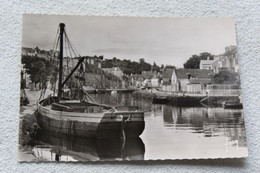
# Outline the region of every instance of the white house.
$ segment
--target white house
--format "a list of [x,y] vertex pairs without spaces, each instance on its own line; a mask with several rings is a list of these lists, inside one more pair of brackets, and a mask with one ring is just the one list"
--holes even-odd
[[200,61],[200,69],[205,69],[212,70],[215,72],[213,73],[218,73],[220,71],[224,71],[228,70],[229,71],[238,72],[239,70],[237,52],[237,47],[235,46],[227,46],[229,47],[225,47],[225,53],[214,57],[214,60],[208,60],[210,59]]
[[[211,79],[214,73],[213,74],[213,70],[203,69],[174,69],[172,76],[171,84],[172,86],[172,90],[176,92],[195,92],[193,91],[199,92],[204,89],[205,89],[207,84],[211,82]],[[200,85],[200,89],[199,91],[199,87]]]

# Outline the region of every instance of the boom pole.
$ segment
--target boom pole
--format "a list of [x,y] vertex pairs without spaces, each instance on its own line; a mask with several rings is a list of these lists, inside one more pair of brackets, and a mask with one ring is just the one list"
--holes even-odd
[[64,23],[60,23],[59,25],[60,29],[60,46],[59,61],[59,76],[58,91],[58,98],[59,102],[61,100],[62,92],[62,81],[63,65],[63,37],[65,25]]
[[68,76],[64,81],[61,86],[62,88],[65,84],[77,69],[83,61],[84,61],[85,57],[81,57],[78,62],[76,66],[73,68],[71,72]]

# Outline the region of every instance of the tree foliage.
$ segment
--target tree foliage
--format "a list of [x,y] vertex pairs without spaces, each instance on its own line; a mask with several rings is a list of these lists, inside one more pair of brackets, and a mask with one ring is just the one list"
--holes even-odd
[[40,83],[42,87],[45,87],[47,80],[52,76],[56,76],[53,78],[57,79],[57,67],[54,66],[51,62],[46,60],[43,58],[28,56],[22,56],[22,63],[25,64],[25,68],[27,73],[30,74],[30,78],[32,82],[36,84]]
[[212,82],[216,84],[236,84],[240,86],[240,79],[238,73],[233,72],[229,71],[220,71],[219,73],[214,75],[212,79]]
[[[143,58],[139,59],[139,62],[128,60],[124,59],[124,60],[117,59],[115,56],[113,59],[105,59],[105,60],[101,62],[102,66],[102,68],[107,68],[118,67],[122,70],[124,74],[129,74],[127,75],[134,74],[141,74],[142,71],[148,71],[152,70],[152,65],[146,62],[145,61]],[[155,67],[158,65],[154,66]]]
[[211,54],[207,52],[204,52],[198,55],[191,55],[193,56],[189,58],[184,64],[184,68],[187,69],[199,69],[201,59],[202,60],[207,60],[209,58],[211,60],[213,60],[214,56]]
[[168,69],[176,69],[176,67],[171,65],[166,65],[165,68]]

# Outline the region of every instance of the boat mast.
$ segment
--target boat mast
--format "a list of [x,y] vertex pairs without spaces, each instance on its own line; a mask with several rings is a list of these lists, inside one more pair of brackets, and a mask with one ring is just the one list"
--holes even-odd
[[63,65],[63,37],[65,25],[64,23],[60,23],[59,25],[60,29],[60,46],[59,61],[59,76],[58,91],[58,98],[59,102],[61,100],[62,90],[62,81]]

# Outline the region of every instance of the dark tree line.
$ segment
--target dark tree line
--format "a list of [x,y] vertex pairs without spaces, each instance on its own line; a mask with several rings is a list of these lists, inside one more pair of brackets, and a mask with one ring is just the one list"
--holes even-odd
[[142,71],[160,71],[160,67],[154,62],[152,66],[150,63],[145,62],[145,61],[143,58],[139,59],[139,62],[128,60],[124,59],[124,60],[117,59],[115,56],[113,59],[106,59],[100,63],[102,63],[102,68],[109,68],[116,67],[120,67],[120,68],[124,73],[125,74],[129,74],[127,75],[134,74],[141,74]]
[[214,57],[215,56],[207,52],[203,52],[205,53],[202,53],[198,55],[191,55],[193,56],[189,58],[184,64],[184,68],[187,69],[199,69],[200,67],[200,61],[203,60],[207,60],[209,58],[211,60],[213,60]]
[[32,82],[33,82],[35,86],[39,83],[41,88],[43,88],[45,87],[48,80],[55,82],[57,78],[58,72],[58,71],[57,67],[53,65],[54,64],[47,60],[46,60],[43,58],[28,56],[22,56],[22,63],[25,64],[25,68],[27,73],[30,74],[30,78]]

